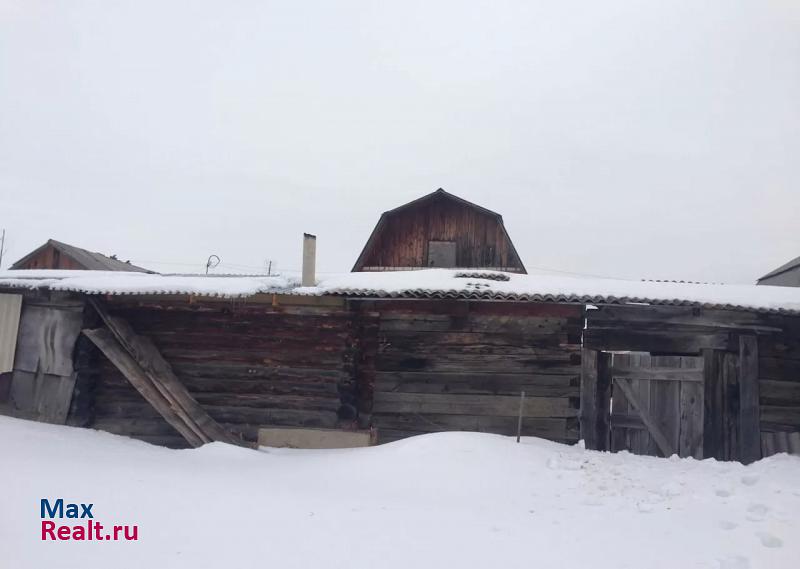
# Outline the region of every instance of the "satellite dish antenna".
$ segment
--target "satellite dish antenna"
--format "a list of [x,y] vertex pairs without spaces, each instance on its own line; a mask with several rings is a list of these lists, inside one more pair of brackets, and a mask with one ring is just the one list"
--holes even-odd
[[206,265],[206,274],[208,274],[210,268],[214,268],[218,266],[221,260],[217,255],[212,254],[208,257]]

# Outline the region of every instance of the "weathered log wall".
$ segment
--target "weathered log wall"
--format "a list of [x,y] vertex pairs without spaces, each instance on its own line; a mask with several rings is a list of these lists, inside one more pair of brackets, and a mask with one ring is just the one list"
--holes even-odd
[[[109,311],[130,323],[136,332],[150,338],[192,395],[216,421],[247,440],[256,441],[258,428],[263,425],[351,428],[356,424],[358,397],[355,379],[358,323],[340,300],[337,306],[307,307],[221,302],[117,302],[109,302]],[[183,439],[142,397],[104,356],[94,352],[93,363],[82,367],[81,378],[94,376],[94,385],[82,380],[79,385],[93,393],[93,403],[87,423],[92,427],[172,446],[185,446]]]
[[785,317],[778,320],[783,333],[760,337],[758,347],[758,367],[762,453],[765,457],[778,452],[792,452],[800,455],[800,317]]
[[579,404],[580,337],[583,324],[582,307],[517,303],[489,303],[458,301],[364,301],[361,308],[380,314],[373,386],[372,424],[377,427],[380,441],[385,442],[422,433],[455,430],[480,431],[511,435],[516,433],[521,391],[526,392],[522,433],[527,436],[538,436],[558,441],[573,442],[577,440],[577,412]]

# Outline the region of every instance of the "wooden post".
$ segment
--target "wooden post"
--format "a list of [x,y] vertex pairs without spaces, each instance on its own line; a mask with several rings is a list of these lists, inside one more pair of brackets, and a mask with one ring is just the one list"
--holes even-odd
[[597,427],[597,409],[596,402],[597,398],[598,362],[598,351],[585,348],[582,349],[581,366],[580,417],[580,435],[587,449],[597,449],[598,444]]
[[595,401],[596,411],[596,440],[597,450],[610,450],[610,429],[612,374],[611,366],[612,354],[605,352],[599,352],[597,356],[597,389]]
[[724,402],[723,383],[721,364],[721,352],[711,349],[702,350],[704,358],[704,402],[703,445],[703,457],[724,460],[724,412],[725,406]]
[[757,337],[752,335],[741,335],[739,341],[739,368],[740,372],[739,383],[739,426],[740,460],[746,464],[753,462],[761,458],[760,427],[758,365],[758,346]]
[[522,425],[525,394],[523,390],[521,393],[520,400],[518,417],[517,434],[516,442],[519,443],[520,441]]

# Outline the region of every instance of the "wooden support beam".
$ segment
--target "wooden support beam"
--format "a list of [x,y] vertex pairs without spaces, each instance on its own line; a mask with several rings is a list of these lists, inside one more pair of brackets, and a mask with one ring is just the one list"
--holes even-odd
[[607,352],[599,352],[597,355],[597,389],[595,403],[597,409],[596,416],[597,450],[610,450],[611,392],[612,384],[611,361],[612,355]]
[[755,335],[742,335],[739,339],[739,428],[740,460],[746,464],[753,462],[761,458],[760,420],[759,411],[758,351],[758,343]]
[[635,395],[628,379],[622,378],[613,378],[631,405],[637,412],[659,449],[665,457],[670,457],[675,452],[671,444],[657,423],[650,415],[646,408],[639,401]]
[[580,436],[583,440],[586,448],[596,450],[598,445],[597,427],[597,406],[596,408],[598,352],[594,350],[582,348],[581,365],[580,428]]
[[103,353],[120,371],[137,390],[164,419],[182,435],[191,446],[196,447],[200,446],[207,441],[187,424],[185,420],[179,416],[179,410],[173,406],[159,391],[152,383],[143,370],[123,347],[117,341],[109,330],[102,328],[91,330],[83,330],[83,334],[97,346]]
[[118,343],[141,369],[154,387],[169,404],[175,415],[181,419],[204,442],[218,441],[246,446],[251,446],[229,431],[220,426],[199,404],[191,395],[155,346],[148,338],[136,334],[130,325],[123,319],[110,315],[102,304],[90,298],[90,301]]
[[703,457],[724,460],[724,420],[723,411],[725,407],[724,400],[724,387],[722,361],[724,353],[709,348],[702,351],[704,359],[704,390]]

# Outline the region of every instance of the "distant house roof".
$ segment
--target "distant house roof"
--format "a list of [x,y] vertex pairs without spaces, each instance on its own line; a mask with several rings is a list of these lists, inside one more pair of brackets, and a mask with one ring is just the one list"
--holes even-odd
[[153,271],[133,265],[128,261],[124,261],[95,252],[90,251],[49,238],[47,242],[13,264],[10,269],[14,270],[24,268],[25,263],[48,247],[53,247],[62,254],[70,258],[86,270],[107,271],[119,271],[134,272],[155,273]]
[[758,282],[762,281],[769,278],[777,276],[783,273],[787,272],[796,268],[800,268],[800,257],[797,257],[758,279]]
[[462,205],[489,216],[496,218],[504,236],[508,241],[511,250],[518,262],[522,273],[526,274],[527,272],[504,225],[502,215],[446,191],[442,187],[437,190],[397,207],[382,213],[376,225],[358,257],[351,271],[358,271],[362,267],[370,249],[378,237],[388,218],[414,207],[436,200],[445,199]]

